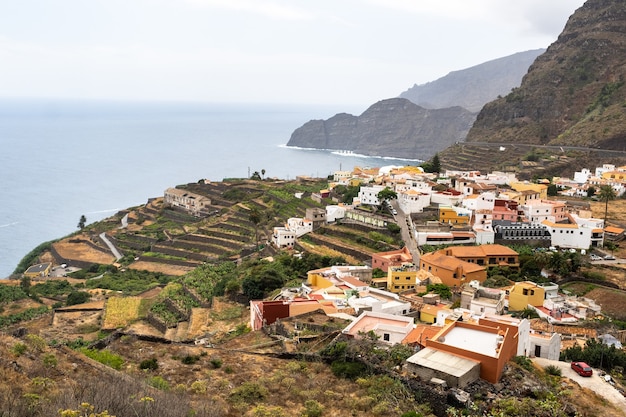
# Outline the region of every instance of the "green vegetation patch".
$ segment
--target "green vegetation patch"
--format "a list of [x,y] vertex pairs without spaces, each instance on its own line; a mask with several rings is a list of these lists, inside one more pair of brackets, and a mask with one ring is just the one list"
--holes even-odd
[[164,285],[175,278],[161,273],[136,270],[126,270],[105,274],[100,278],[88,280],[85,285],[88,288],[96,288],[107,289],[115,291],[121,291],[127,294],[136,294],[160,285]]
[[80,348],[79,351],[88,357],[101,363],[112,368],[117,370],[121,370],[124,360],[121,356],[107,350],[101,350],[85,348]]
[[26,293],[22,288],[18,286],[6,285],[0,285],[0,304],[2,304],[20,300],[29,297]]
[[4,316],[0,316],[0,328],[17,323],[24,321],[33,319],[47,313],[50,309],[46,306],[43,306],[35,308],[30,308],[24,311]]

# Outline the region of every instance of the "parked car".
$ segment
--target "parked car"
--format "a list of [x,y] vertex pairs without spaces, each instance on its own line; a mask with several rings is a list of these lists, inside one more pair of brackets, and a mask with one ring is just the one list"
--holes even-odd
[[592,261],[598,261],[603,259],[599,256],[594,254],[592,254],[591,253],[590,258]]
[[593,372],[592,368],[586,363],[584,362],[572,362],[571,364],[571,368],[577,373],[581,376],[585,377],[589,377],[592,376]]
[[615,260],[616,258],[614,256],[610,255],[607,255],[603,258],[606,260]]

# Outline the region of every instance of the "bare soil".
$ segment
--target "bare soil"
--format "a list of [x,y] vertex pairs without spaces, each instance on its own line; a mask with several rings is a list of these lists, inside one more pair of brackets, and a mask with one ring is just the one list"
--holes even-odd
[[[73,259],[89,262],[109,265],[115,263],[115,258],[112,254],[108,254],[97,250],[85,243],[79,242],[71,243],[69,239],[52,244],[60,255],[64,258],[72,260]],[[89,238],[86,236],[81,236],[85,240]]]
[[142,270],[161,273],[168,275],[175,276],[181,276],[194,269],[195,268],[190,267],[157,263],[152,262],[136,261],[128,266],[129,269]]

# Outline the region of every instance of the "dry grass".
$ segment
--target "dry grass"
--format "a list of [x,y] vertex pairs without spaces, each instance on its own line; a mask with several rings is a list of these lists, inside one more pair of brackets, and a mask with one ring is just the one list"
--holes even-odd
[[133,321],[137,320],[139,316],[139,309],[142,299],[139,297],[112,297],[107,300],[102,328],[105,330],[111,330],[125,327]]
[[157,272],[173,276],[181,276],[195,269],[191,267],[180,266],[174,265],[164,264],[153,262],[136,261],[129,265],[128,269],[143,270],[151,272]]
[[78,260],[95,263],[109,265],[115,262],[114,256],[97,250],[85,243],[79,242],[73,243],[68,240],[66,240],[52,244],[61,257],[71,260]]

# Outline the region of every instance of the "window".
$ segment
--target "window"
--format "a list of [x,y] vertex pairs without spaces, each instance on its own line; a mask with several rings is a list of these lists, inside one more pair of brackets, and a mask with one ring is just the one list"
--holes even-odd
[[383,336],[383,340],[386,341],[390,341],[390,334],[386,333],[384,333]]

